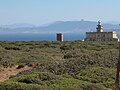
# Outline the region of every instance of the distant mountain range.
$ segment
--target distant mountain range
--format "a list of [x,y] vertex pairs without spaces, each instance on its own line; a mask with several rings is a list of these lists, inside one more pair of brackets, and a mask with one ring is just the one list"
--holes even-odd
[[35,27],[35,25],[26,23],[16,23],[18,24],[5,25],[1,25],[0,27],[3,28],[8,28],[12,29],[19,28],[23,28],[27,27],[30,28]]
[[[51,34],[56,33],[78,33],[76,34],[80,33],[80,35],[85,35],[85,32],[96,31],[97,23],[98,22],[90,21],[85,21],[81,20],[83,21],[57,21],[53,23],[47,25],[47,24],[43,26],[37,26],[30,24],[22,23],[24,24],[18,24],[8,25],[4,25],[0,26],[0,34],[49,34],[53,33]],[[103,30],[106,31],[116,31],[119,35],[120,37],[120,26],[118,25],[106,23],[103,23]]]

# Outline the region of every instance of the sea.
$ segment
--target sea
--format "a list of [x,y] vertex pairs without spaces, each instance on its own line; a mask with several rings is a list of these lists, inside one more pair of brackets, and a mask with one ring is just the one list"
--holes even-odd
[[[52,33],[53,34],[50,33],[46,33],[48,34],[0,34],[0,41],[56,41],[56,34]],[[65,33],[64,36],[64,41],[71,41],[78,40],[82,40],[86,37],[84,37],[85,35],[78,33],[80,34],[76,33]]]

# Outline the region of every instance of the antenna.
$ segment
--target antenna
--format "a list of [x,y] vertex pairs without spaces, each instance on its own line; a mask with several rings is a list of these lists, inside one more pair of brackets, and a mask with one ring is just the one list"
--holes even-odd
[[[120,90],[120,85],[119,81],[120,75],[119,76],[120,72],[120,41],[119,43],[119,57],[117,65],[117,70],[116,75],[115,86],[116,90]],[[120,27],[120,24],[119,25]]]
[[115,85],[116,89],[120,90],[118,89],[120,89],[119,83],[120,85],[119,81],[119,77],[120,69],[120,42],[119,44],[119,57],[117,65],[117,69],[116,76]]

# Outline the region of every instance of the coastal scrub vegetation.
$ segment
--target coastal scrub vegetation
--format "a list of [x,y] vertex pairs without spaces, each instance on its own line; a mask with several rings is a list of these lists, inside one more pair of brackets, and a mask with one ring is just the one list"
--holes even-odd
[[28,66],[32,69],[21,72],[14,76],[11,76],[10,79],[0,83],[0,90],[107,90],[107,88],[115,89],[114,88],[115,76],[116,70],[116,66],[118,59],[118,49],[119,47],[118,42],[92,42],[84,41],[86,42],[80,41],[66,41],[62,42],[52,41],[53,42],[45,41],[30,41],[24,42],[26,41],[20,41],[14,42],[2,41],[4,42],[0,42],[0,66],[2,66],[5,68],[14,66],[18,65],[17,69],[23,68],[23,67],[27,65]]

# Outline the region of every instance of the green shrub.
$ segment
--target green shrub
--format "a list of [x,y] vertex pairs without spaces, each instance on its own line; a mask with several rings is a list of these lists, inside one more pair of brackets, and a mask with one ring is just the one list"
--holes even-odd
[[34,84],[27,84],[18,82],[14,82],[10,81],[9,82],[5,82],[1,84],[0,85],[0,90],[42,90],[42,87],[40,85]]

